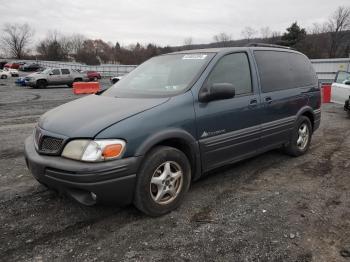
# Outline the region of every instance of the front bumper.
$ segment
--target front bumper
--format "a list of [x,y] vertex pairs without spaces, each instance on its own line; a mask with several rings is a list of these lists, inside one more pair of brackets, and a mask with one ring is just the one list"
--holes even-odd
[[92,205],[96,203],[108,203],[122,206],[132,203],[136,179],[136,173],[140,162],[140,158],[134,157],[105,162],[95,163],[87,163],[68,159],[58,156],[39,155],[35,149],[33,137],[32,135],[25,140],[25,157],[28,168],[37,180],[48,187],[70,196],[79,202],[85,205]]
[[25,80],[25,84],[26,86],[35,87],[36,85],[36,81],[29,80]]

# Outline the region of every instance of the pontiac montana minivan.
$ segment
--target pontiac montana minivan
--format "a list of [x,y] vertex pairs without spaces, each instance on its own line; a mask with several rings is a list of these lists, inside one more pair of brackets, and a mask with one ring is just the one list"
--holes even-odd
[[68,195],[83,204],[109,203],[124,205],[133,203],[138,209],[151,216],[162,215],[178,207],[183,200],[192,182],[213,169],[248,158],[272,149],[281,148],[291,156],[300,156],[308,150],[313,132],[320,126],[320,92],[316,75],[308,58],[299,52],[274,46],[246,47],[193,50],[172,53],[155,57],[145,62],[104,92],[84,97],[60,106],[44,114],[40,119],[32,135],[25,142],[25,156],[28,167],[37,180],[48,187]]

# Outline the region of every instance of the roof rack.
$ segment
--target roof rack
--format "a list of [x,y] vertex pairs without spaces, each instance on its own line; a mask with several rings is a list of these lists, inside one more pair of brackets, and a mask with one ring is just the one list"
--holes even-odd
[[290,47],[279,45],[273,44],[259,43],[249,43],[245,46],[250,47],[264,47],[279,48],[292,50],[294,50]]

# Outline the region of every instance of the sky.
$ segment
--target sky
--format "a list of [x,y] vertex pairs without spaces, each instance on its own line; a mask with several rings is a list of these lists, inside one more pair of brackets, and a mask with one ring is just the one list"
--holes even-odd
[[297,21],[303,28],[309,28],[315,23],[321,23],[327,20],[338,6],[350,6],[349,0],[248,0],[241,1],[231,0],[175,0],[171,1],[163,0],[135,0],[131,1],[123,0],[0,0],[0,27],[6,23],[28,23],[35,31],[36,42],[44,38],[49,30],[56,30],[62,34],[68,35],[78,33],[92,39],[100,39],[114,43],[118,41],[123,45],[133,44],[139,41],[141,44],[152,43],[163,46],[168,45],[174,46],[183,45],[186,38],[192,37],[194,44],[207,43],[213,42],[213,36],[222,32],[232,35],[232,39],[242,39],[242,29],[248,26],[253,28],[259,32],[261,27],[269,26],[272,31],[284,32],[292,22]]

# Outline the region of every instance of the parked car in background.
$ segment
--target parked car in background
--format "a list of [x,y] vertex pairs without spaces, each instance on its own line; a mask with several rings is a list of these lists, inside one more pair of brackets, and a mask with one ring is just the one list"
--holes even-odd
[[349,98],[350,94],[350,72],[344,71],[338,71],[334,82],[331,87],[331,102],[342,104],[344,104],[344,109],[347,110],[349,106],[349,104],[347,100]]
[[6,68],[19,69],[19,68],[21,64],[19,63],[6,63],[4,66],[4,68]]
[[7,61],[0,61],[0,70],[2,70],[3,69],[5,64],[7,64]]
[[110,78],[110,82],[113,84],[117,83],[122,77],[123,76],[115,76]]
[[183,51],[152,58],[138,67],[113,86],[105,91],[64,104],[44,114],[40,119],[33,133],[25,142],[25,156],[27,165],[36,179],[48,187],[69,195],[86,206],[104,202],[124,205],[132,203],[147,215],[157,216],[170,212],[182,203],[191,183],[210,171],[277,148],[283,148],[285,152],[293,156],[301,156],[308,151],[314,131],[319,127],[321,116],[321,95],[317,77],[307,56],[289,49],[272,47],[237,47]]
[[32,73],[25,78],[26,84],[28,86],[30,86],[36,88],[44,88],[48,86],[57,85],[67,85],[71,87],[72,87],[73,82],[76,82],[83,81],[84,75],[74,70],[69,69],[65,68],[54,68],[50,69],[50,68],[40,72]]
[[4,70],[10,72],[11,76],[14,77],[18,77],[19,75],[19,71],[17,69],[9,68],[4,68]]
[[12,76],[10,72],[7,70],[1,70],[0,73],[0,78],[3,79],[10,78]]
[[87,79],[87,80],[92,81],[96,81],[100,79],[101,79],[101,74],[99,72],[95,71],[81,71],[81,74],[85,75]]
[[15,84],[21,86],[26,86],[25,79],[25,77],[20,77],[16,79]]
[[24,71],[31,72],[39,70],[42,67],[38,64],[36,63],[33,63],[29,64],[25,64],[20,66],[19,70]]

